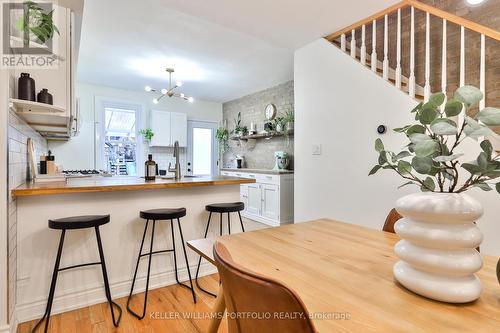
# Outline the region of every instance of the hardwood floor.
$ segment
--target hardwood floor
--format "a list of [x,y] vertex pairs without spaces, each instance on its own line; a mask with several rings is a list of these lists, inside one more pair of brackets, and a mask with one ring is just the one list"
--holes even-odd
[[[93,333],[110,332],[138,333],[163,332],[206,332],[210,321],[210,312],[216,300],[197,289],[197,304],[193,304],[191,293],[187,288],[176,285],[165,287],[148,292],[148,305],[145,318],[140,321],[128,313],[126,309],[126,297],[115,300],[122,307],[123,315],[118,329],[113,326],[108,303],[103,303],[64,313],[51,316],[49,327],[49,333],[66,333],[75,332],[82,333],[89,332]],[[200,284],[210,290],[217,290],[218,284],[218,276],[217,274],[200,278]],[[143,298],[143,292],[134,297],[130,306],[137,311],[141,310]],[[17,333],[28,333],[37,321],[33,321],[19,324]],[[227,324],[224,319],[218,332],[227,333]],[[43,332],[43,328],[39,328],[37,332]]]

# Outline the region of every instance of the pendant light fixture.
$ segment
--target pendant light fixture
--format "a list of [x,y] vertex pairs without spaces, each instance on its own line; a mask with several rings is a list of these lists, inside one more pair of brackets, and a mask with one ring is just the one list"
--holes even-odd
[[[181,81],[177,81],[175,85],[172,85],[172,74],[174,73],[174,69],[172,68],[167,68],[166,70],[169,74],[169,85],[168,89],[164,88],[159,91],[161,94],[159,97],[153,99],[153,104],[158,104],[161,99],[166,96],[169,97],[176,97],[181,98],[191,103],[195,101],[193,97],[189,97],[182,93],[177,92],[174,90],[182,86],[182,82]],[[158,90],[155,89],[150,86],[146,86],[144,91],[151,92],[157,92]]]

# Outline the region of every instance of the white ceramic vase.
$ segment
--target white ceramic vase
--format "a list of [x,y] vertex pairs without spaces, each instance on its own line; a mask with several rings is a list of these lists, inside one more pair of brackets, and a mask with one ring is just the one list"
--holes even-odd
[[482,241],[483,237],[478,227],[473,223],[483,215],[483,209],[479,202],[466,194],[421,192],[409,195],[399,199],[396,204],[396,210],[404,217],[395,224],[395,231],[403,239],[395,245],[395,252],[401,260],[396,263],[393,270],[396,280],[408,289],[420,295],[439,301],[454,303],[464,303],[473,301],[479,298],[482,289],[479,279],[473,274],[482,268],[482,258],[476,249]]

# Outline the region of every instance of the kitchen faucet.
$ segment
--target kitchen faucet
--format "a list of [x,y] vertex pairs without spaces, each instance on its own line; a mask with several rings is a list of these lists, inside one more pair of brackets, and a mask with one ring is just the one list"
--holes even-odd
[[175,179],[177,180],[181,178],[180,158],[179,149],[179,142],[177,141],[175,141],[174,146],[174,150],[173,157],[176,157],[175,168],[171,168],[171,163],[169,163],[168,171],[171,172],[175,172]]

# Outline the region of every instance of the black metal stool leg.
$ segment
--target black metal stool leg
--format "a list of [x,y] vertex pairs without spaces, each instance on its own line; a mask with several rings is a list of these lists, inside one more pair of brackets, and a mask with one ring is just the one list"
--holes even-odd
[[55,290],[60,263],[60,259],[61,259],[66,230],[63,229],[61,235],[56,259],[53,272],[50,288],[48,300],[45,312],[42,318],[38,321],[34,327],[31,332],[35,332],[38,327],[43,321],[45,318],[45,326],[44,331],[45,333],[48,331],[51,309],[55,292]]
[[[182,230],[179,217],[178,219],[177,217],[177,222],[181,239],[184,256],[189,279],[190,287],[184,284],[180,284],[182,285],[190,289],[191,289],[194,304],[195,302],[196,304],[196,297],[192,281],[187,254],[184,241]],[[175,250],[174,252],[174,256],[176,256]],[[173,224],[172,226],[172,231],[173,229]]]
[[[199,256],[195,278],[195,282],[198,288],[202,291],[214,297],[217,297],[217,295],[207,290],[200,286],[198,279],[201,262],[202,258],[203,257]],[[207,237],[211,220],[212,214],[210,211],[204,236],[205,239]]]
[[230,214],[228,211],[227,215],[228,219],[228,234],[231,235],[231,225]]
[[239,210],[238,213],[238,214],[241,226],[243,232],[245,232],[245,231],[242,219],[240,212]]
[[220,213],[220,236],[222,236],[223,232],[223,213]]
[[[102,244],[98,225],[95,229],[100,259],[105,289],[106,296],[109,304],[113,322],[113,325],[117,328],[119,324],[122,316],[122,310],[120,306],[112,300],[107,272],[105,263],[105,259]],[[117,308],[119,312],[118,319],[115,319],[115,316],[113,306]]]
[[145,297],[143,311],[142,315],[139,315],[130,309],[129,305],[130,299],[131,299],[134,287],[137,272],[141,256],[145,237],[148,226],[149,220],[147,220],[139,253],[135,271],[132,285],[128,300],[127,301],[127,310],[138,319],[142,319],[145,317],[145,313],[147,304],[147,299],[149,284],[150,271],[151,265],[151,261],[153,249],[153,245],[155,226],[156,221],[153,219],[153,224],[151,238],[149,256],[148,266],[148,270],[146,284]]
[[[196,303],[196,299],[194,293],[194,289],[193,289],[191,276],[188,264],[186,259],[187,268],[191,287],[179,281],[178,274],[177,257],[175,244],[174,227],[174,223],[172,219],[171,221],[172,243],[173,243],[174,263],[175,277],[178,284],[186,288],[191,289],[193,296],[194,303]],[[180,226],[180,221],[179,223],[179,228],[183,247],[185,252],[183,237],[182,230]]]

